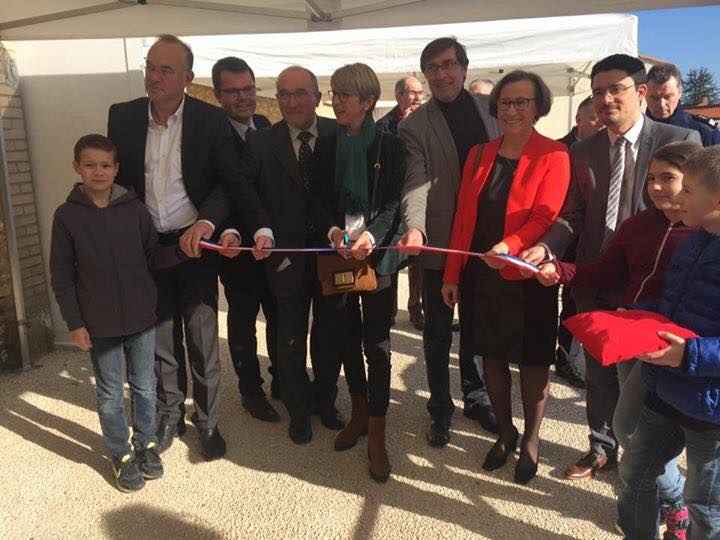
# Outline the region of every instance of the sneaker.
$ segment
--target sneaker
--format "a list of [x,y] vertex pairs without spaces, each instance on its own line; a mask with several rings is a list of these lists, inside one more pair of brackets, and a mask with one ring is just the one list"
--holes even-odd
[[117,486],[120,491],[126,493],[135,492],[141,490],[145,485],[145,481],[139,471],[132,452],[113,459],[113,464],[114,474]]
[[136,452],[136,460],[140,473],[144,479],[148,480],[161,478],[164,473],[163,465],[155,442],[151,442],[145,447]]
[[687,536],[687,531],[689,524],[689,511],[681,502],[672,506],[662,506],[660,511],[662,519],[666,522],[666,530],[663,536],[663,540],[686,540]]

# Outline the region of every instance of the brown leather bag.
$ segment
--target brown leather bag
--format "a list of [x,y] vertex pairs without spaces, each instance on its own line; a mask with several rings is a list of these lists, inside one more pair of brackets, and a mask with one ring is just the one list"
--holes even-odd
[[317,264],[318,278],[321,284],[323,295],[327,296],[349,292],[363,292],[376,290],[377,284],[375,272],[366,259],[363,261],[352,258],[346,259],[336,252],[326,254],[318,254]]
[[[338,253],[319,253],[317,259],[317,268],[318,278],[322,287],[322,291],[325,296],[350,292],[366,292],[375,290],[377,286],[376,274],[368,260],[358,260],[353,258],[345,259]],[[374,165],[372,200],[370,208],[372,213],[374,206],[381,166],[380,161],[383,134],[381,134],[378,143],[377,155]],[[372,215],[367,224],[373,220]]]

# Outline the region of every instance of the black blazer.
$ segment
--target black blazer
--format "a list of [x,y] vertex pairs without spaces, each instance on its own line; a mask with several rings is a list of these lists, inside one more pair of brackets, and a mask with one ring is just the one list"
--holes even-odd
[[[295,247],[318,246],[327,247],[328,242],[320,228],[330,219],[321,217],[323,209],[310,200],[303,186],[287,123],[283,120],[266,129],[258,131],[247,138],[242,157],[241,174],[225,184],[234,206],[239,205],[245,196],[245,189],[249,186],[255,195],[258,205],[247,211],[237,212],[243,221],[246,230],[256,231],[264,226],[272,229],[277,247]],[[305,254],[276,253],[266,259],[266,270],[271,291],[277,296],[286,297],[297,294],[303,289],[305,281]],[[336,127],[335,120],[318,117],[318,133],[320,138],[334,131]],[[317,233],[314,238],[306,238],[306,218],[311,221]]]
[[[271,126],[271,122],[266,116],[258,114],[254,114],[252,118],[255,126],[256,130],[260,130]],[[239,156],[241,155],[246,143],[244,139],[240,136],[230,123],[231,128],[231,132],[235,141]],[[254,136],[253,132],[250,136]]]
[[399,105],[397,105],[392,109],[384,116],[379,119],[376,123],[377,128],[385,132],[395,135],[399,134],[398,133],[399,118],[398,120]]
[[[186,94],[184,105],[181,150],[183,180],[188,196],[199,213],[198,219],[208,220],[218,228],[229,217],[230,205],[223,184],[239,176],[240,163],[229,123],[223,110]],[[117,183],[127,188],[132,187],[143,202],[145,194],[145,150],[148,126],[148,98],[144,97],[127,102],[112,105],[109,110],[108,136],[117,146],[120,166]]]
[[[368,190],[371,207],[365,218],[368,231],[374,236],[377,246],[393,245],[399,240],[400,224],[400,199],[405,176],[405,146],[403,140],[395,135],[378,131],[375,138],[367,150],[367,168]],[[324,222],[322,229],[325,235],[334,226],[345,229],[345,215],[339,203],[335,179],[337,132],[318,139],[315,149],[315,172],[313,178],[313,197],[320,201],[326,211],[322,217],[329,217],[330,221]],[[369,258],[377,272],[383,275],[388,275],[397,271],[405,261],[406,257],[396,250],[375,250]],[[376,162],[380,165],[376,192],[373,197],[373,188]],[[382,136],[379,161],[378,158],[378,145]]]

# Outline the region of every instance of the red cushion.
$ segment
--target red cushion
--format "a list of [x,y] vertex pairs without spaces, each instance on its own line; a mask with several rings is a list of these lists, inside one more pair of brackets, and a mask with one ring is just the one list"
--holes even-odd
[[656,313],[639,310],[629,310],[625,311],[597,311],[579,314],[566,320],[563,324],[592,356],[606,366],[631,359],[641,355],[661,350],[669,346],[668,342],[658,336],[658,331],[665,331],[686,339],[698,337],[695,333],[677,325],[665,317]]

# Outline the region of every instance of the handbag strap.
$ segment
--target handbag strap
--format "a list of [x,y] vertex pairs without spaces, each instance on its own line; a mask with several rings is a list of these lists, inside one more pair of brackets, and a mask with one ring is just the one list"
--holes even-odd
[[380,133],[375,160],[373,166],[373,182],[370,209],[371,213],[369,217],[368,223],[372,221],[379,213],[379,210],[375,209],[376,198],[378,189],[379,179],[381,168],[381,156],[382,144],[385,134],[382,130]]

